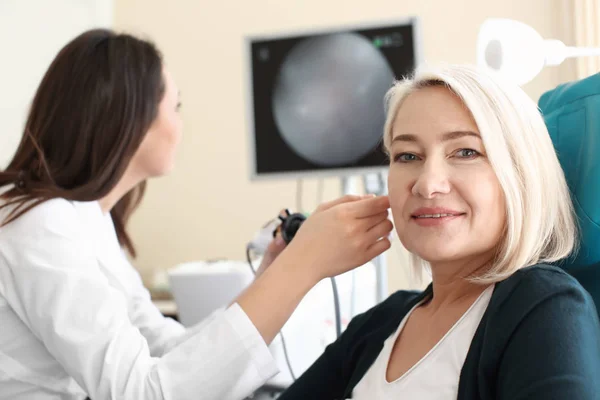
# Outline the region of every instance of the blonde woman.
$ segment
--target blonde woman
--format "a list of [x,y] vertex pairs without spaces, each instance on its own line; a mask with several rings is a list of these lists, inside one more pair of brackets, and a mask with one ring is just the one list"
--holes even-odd
[[576,227],[566,182],[542,118],[533,102],[517,87],[469,66],[447,66],[434,70],[421,70],[412,78],[397,83],[388,94],[384,142],[390,155],[389,194],[396,232],[412,257],[414,269],[429,268],[433,282],[422,292],[399,291],[379,305],[354,319],[345,332],[280,399],[351,399],[362,400],[399,399],[439,400],[598,399],[600,395],[600,326],[593,301],[577,281],[558,268],[547,265],[570,255],[576,244]]

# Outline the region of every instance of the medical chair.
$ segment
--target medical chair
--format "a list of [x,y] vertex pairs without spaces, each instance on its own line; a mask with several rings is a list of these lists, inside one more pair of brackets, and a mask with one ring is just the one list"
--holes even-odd
[[566,260],[557,264],[577,279],[592,296],[600,315],[600,73],[578,81],[560,85],[542,95],[539,101],[539,107],[543,115],[568,183],[580,228],[580,240],[578,253]]

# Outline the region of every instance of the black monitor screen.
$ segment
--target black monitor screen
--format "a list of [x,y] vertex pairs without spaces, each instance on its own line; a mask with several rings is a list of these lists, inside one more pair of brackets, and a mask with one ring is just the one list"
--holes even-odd
[[297,35],[266,38],[251,38],[248,42],[250,55],[251,127],[251,173],[254,178],[283,174],[301,176],[317,173],[323,175],[385,167],[389,161],[382,148],[382,133],[385,120],[384,96],[396,79],[411,75],[417,65],[419,53],[415,19],[410,19],[402,23]]

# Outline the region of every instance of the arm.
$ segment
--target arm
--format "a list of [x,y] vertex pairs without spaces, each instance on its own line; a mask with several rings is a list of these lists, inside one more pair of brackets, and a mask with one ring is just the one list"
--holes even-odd
[[99,268],[96,257],[97,245],[92,234],[99,226],[81,223],[72,204],[64,200],[51,200],[31,210],[17,220],[2,229],[4,238],[0,245],[0,281],[6,289],[4,294],[11,307],[46,347],[48,351],[92,398],[173,399],[240,399],[248,395],[276,373],[275,363],[267,347],[300,300],[312,285],[324,277],[339,274],[364,263],[389,248],[389,241],[384,238],[392,228],[386,216],[389,203],[386,197],[361,201],[351,196],[329,203],[303,225],[295,239],[296,245],[290,247],[228,309],[209,318],[195,334],[174,347],[160,358],[151,357],[147,341],[129,318],[127,300],[123,294],[111,286]]
[[252,321],[262,336],[266,343],[270,343],[290,316],[300,301],[312,287],[322,279],[341,274],[363,264],[389,249],[390,243],[386,236],[394,228],[388,218],[389,199],[385,197],[364,196],[346,196],[339,199],[323,204],[303,223],[293,240],[273,262],[236,301]]
[[590,296],[574,283],[569,284],[540,300],[522,320],[510,339],[502,357],[498,375],[497,400],[518,400],[531,399],[557,400],[570,399],[587,400],[597,399],[600,392],[600,326],[595,308]]
[[129,301],[129,316],[131,321],[140,331],[147,341],[151,355],[155,357],[160,357],[166,353],[175,346],[193,335],[204,326],[198,325],[196,329],[190,329],[186,330],[184,326],[171,318],[165,317],[152,302],[151,296],[148,290],[144,285],[139,274],[129,262],[124,254],[122,268],[126,268],[131,286],[131,293]]
[[147,341],[129,319],[127,298],[109,284],[98,266],[93,242],[86,239],[89,227],[83,227],[71,205],[64,201],[58,204],[54,202],[40,206],[41,210],[31,211],[13,224],[3,228],[4,237],[0,245],[0,277],[3,292],[9,304],[50,353],[93,399],[119,398],[156,400],[211,399],[242,399],[276,373],[275,363],[258,331],[237,304],[207,320],[198,332],[160,358],[151,357]]

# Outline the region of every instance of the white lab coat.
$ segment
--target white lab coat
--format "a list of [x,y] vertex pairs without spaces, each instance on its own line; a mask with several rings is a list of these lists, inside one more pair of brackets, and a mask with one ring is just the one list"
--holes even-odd
[[[163,317],[153,304],[138,275],[121,250],[109,215],[103,213],[97,202],[72,202],[56,198],[38,206],[10,224],[0,228],[0,400],[84,399],[87,395],[93,399],[239,400],[245,397],[277,373],[276,363],[261,336],[238,304],[217,312],[197,326],[187,330],[175,321]],[[4,219],[6,212],[0,212],[0,218]]]

